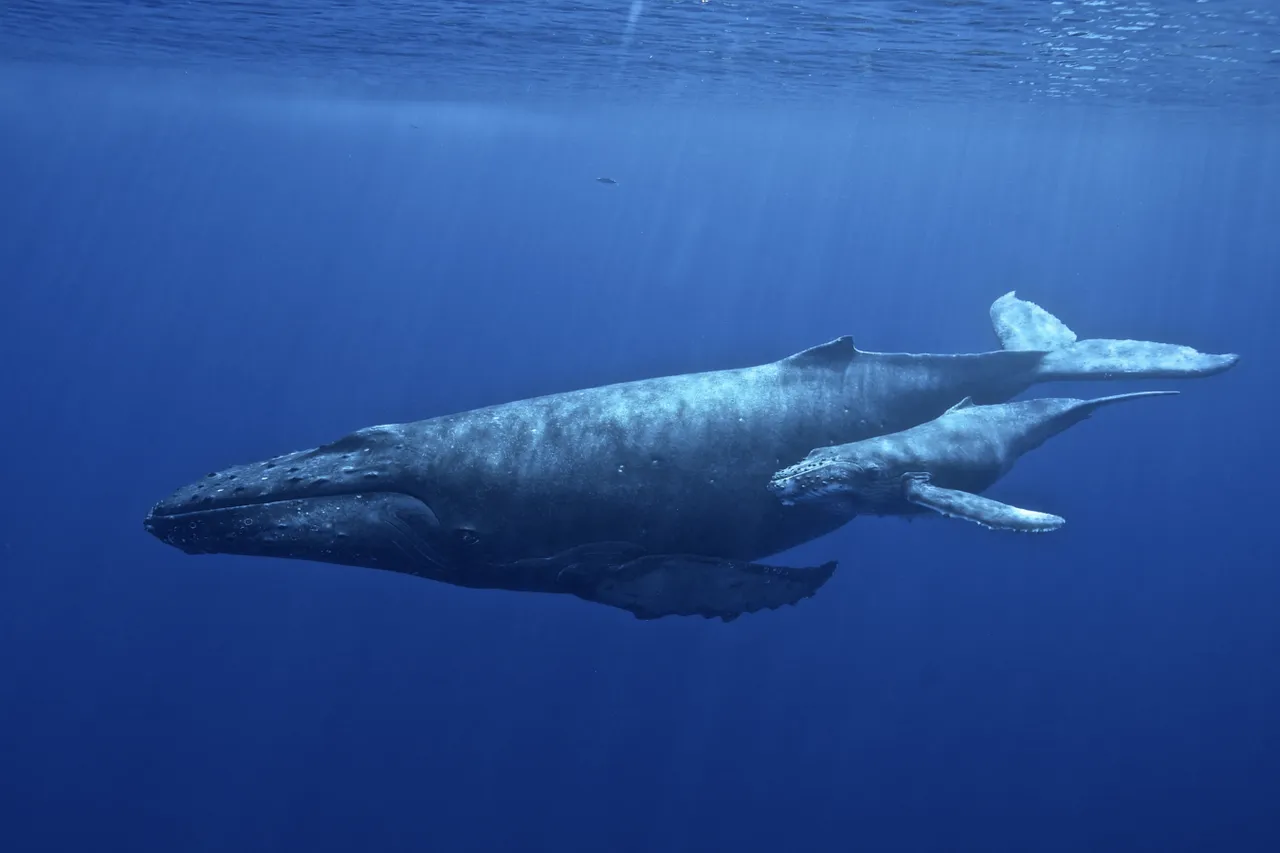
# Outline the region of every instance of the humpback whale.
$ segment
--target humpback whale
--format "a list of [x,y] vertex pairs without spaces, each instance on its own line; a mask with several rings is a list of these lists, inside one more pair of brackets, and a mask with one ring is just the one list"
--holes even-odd
[[815,449],[803,461],[776,473],[768,487],[785,503],[817,502],[848,515],[911,515],[928,511],[967,520],[989,528],[1025,532],[1050,532],[1066,524],[1059,516],[1004,504],[980,495],[1008,473],[1020,457],[1042,445],[1046,440],[1091,416],[1099,406],[1146,397],[1176,395],[1176,391],[1146,391],[1085,400],[1070,398],[1044,398],[978,407],[967,397],[938,418],[907,430],[837,446]]
[[991,305],[991,316],[1002,350],[954,355],[861,352],[847,335],[765,365],[647,379],[544,396],[408,423],[367,427],[320,447],[226,468],[180,488],[154,505],[143,520],[146,531],[189,554],[216,553],[277,557],[391,570],[467,587],[563,593],[626,610],[642,619],[695,614],[723,619],[797,602],[814,594],[833,573],[835,563],[811,567],[769,566],[758,561],[835,530],[847,520],[815,504],[783,505],[767,487],[773,474],[813,450],[904,430],[934,419],[965,396],[980,404],[1002,403],[1037,383],[1055,380],[1204,377],[1232,368],[1238,356],[1206,354],[1184,346],[1140,341],[1082,340],[1045,310],[1008,293]]

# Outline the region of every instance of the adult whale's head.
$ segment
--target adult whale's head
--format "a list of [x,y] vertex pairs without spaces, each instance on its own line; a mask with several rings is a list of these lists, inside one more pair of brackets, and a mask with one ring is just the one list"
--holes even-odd
[[301,559],[389,570],[447,580],[467,558],[476,538],[473,531],[444,525],[432,506],[428,459],[406,434],[404,425],[370,427],[354,432],[328,445],[222,470],[181,488],[153,506],[144,521],[144,528],[166,543],[192,554],[222,553]]

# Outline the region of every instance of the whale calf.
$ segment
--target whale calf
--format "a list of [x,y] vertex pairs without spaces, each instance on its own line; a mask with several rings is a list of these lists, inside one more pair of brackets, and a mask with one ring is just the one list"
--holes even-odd
[[1089,417],[1099,407],[1121,401],[1178,394],[1174,391],[1145,391],[1086,400],[1071,398],[1044,398],[978,407],[968,397],[937,418],[907,430],[837,446],[815,449],[804,460],[775,474],[768,488],[786,504],[813,502],[848,515],[910,515],[928,511],[973,522],[989,528],[1025,532],[1047,532],[1060,528],[1066,520],[1055,515],[1011,506],[980,495],[1010,471],[1018,459],[1055,435]]
[[991,318],[1003,350],[955,355],[861,352],[845,336],[765,365],[648,379],[548,395],[410,423],[367,427],[320,447],[226,468],[179,489],[153,506],[143,526],[161,540],[190,554],[219,553],[287,558],[391,570],[467,587],[562,593],[627,610],[643,620],[668,615],[699,615],[727,620],[809,598],[831,576],[836,564],[791,568],[758,561],[837,529],[845,521],[819,505],[785,505],[767,488],[772,475],[815,449],[897,432],[932,420],[966,396],[978,403],[1000,403],[1041,382],[1056,380],[1207,377],[1233,367],[1238,356],[1206,354],[1185,346],[1137,341],[1082,340],[1048,312],[1009,293],[991,305]]

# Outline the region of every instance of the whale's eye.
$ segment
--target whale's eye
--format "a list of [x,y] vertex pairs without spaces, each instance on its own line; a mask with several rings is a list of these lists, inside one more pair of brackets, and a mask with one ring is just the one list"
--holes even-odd
[[474,546],[480,544],[480,536],[476,531],[469,529],[461,528],[454,531],[454,533],[460,543],[467,546]]

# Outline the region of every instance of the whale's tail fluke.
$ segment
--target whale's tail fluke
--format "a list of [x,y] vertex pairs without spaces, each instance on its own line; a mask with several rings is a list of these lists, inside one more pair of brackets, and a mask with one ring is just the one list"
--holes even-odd
[[1037,376],[1038,381],[1131,378],[1186,378],[1210,376],[1232,368],[1240,358],[1235,354],[1206,354],[1186,346],[1144,341],[1096,339],[1078,340],[1076,334],[1056,317],[1036,304],[1020,299],[1011,291],[993,302],[990,312],[995,331],[1005,350],[1040,351],[1046,353]]

